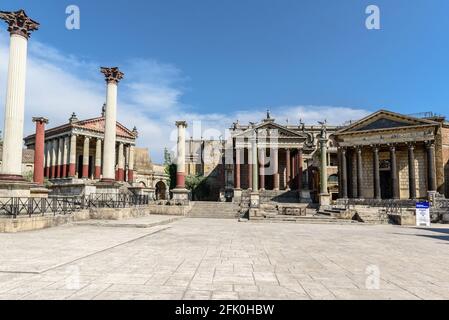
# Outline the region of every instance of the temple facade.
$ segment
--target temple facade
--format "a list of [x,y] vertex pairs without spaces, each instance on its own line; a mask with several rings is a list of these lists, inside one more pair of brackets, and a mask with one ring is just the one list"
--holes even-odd
[[338,198],[349,199],[426,199],[437,193],[449,197],[448,185],[449,177],[449,126],[444,117],[436,116],[429,114],[420,118],[399,114],[385,110],[381,110],[335,133],[334,138],[338,146],[340,194]]

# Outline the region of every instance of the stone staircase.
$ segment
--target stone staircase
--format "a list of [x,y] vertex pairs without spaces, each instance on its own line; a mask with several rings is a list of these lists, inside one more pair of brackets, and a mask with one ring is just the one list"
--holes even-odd
[[270,223],[287,223],[310,224],[329,224],[346,225],[359,224],[360,222],[352,220],[340,219],[333,217],[325,215],[317,214],[319,215],[296,216],[276,215],[266,215],[265,217],[261,217],[251,218],[251,222],[257,223],[258,222],[263,223],[261,222]]
[[193,202],[191,211],[186,217],[193,218],[218,219],[235,219],[239,218],[240,214],[240,206],[234,203],[218,202]]
[[374,207],[369,207],[357,206],[356,211],[356,213],[354,219],[367,224],[388,224],[390,223],[388,215],[385,210],[380,209],[382,208]]

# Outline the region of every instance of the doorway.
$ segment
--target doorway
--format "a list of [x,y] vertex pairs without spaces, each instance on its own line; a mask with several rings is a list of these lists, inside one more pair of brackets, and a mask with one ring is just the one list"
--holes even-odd
[[392,179],[391,172],[390,170],[386,170],[384,171],[380,171],[380,176],[381,194],[381,198],[384,199],[392,199],[393,197]]

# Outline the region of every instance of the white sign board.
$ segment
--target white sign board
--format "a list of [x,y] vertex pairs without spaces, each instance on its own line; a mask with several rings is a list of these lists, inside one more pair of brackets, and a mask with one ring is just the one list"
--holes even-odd
[[416,205],[416,223],[418,227],[429,227],[431,226],[430,207],[430,206],[429,202],[418,202]]

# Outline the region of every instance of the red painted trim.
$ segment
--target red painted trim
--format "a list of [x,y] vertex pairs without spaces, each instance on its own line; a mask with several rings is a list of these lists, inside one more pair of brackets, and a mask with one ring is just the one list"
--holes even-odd
[[176,188],[183,189],[185,188],[185,173],[177,173],[176,176]]
[[101,166],[96,166],[95,169],[95,179],[98,180],[101,178]]
[[40,185],[44,185],[44,164],[45,142],[45,123],[40,121],[36,121],[36,130],[35,143],[34,166],[34,174],[33,178],[34,182]]
[[51,172],[50,178],[53,179],[56,177],[56,166],[51,166],[50,174]]
[[132,170],[128,170],[128,181],[129,183],[133,183],[134,181],[134,171]]
[[19,175],[6,175],[0,174],[0,180],[3,181],[9,181],[20,182],[24,182],[25,180],[23,176]]
[[56,178],[58,178],[58,180],[61,176],[61,167],[62,166],[58,165],[56,167]]
[[71,177],[75,177],[76,175],[76,164],[69,164],[69,176]]
[[45,177],[48,178],[49,178],[50,172],[50,168],[48,167],[46,167],[44,171],[45,171]]
[[62,169],[60,170],[62,170],[61,174],[61,178],[66,178],[67,176],[67,167],[66,165],[62,165]]
[[83,165],[82,172],[82,178],[85,179],[89,178],[89,166],[87,165]]
[[117,173],[118,175],[117,180],[121,182],[125,181],[124,180],[124,169],[120,169],[122,168],[118,169]]

